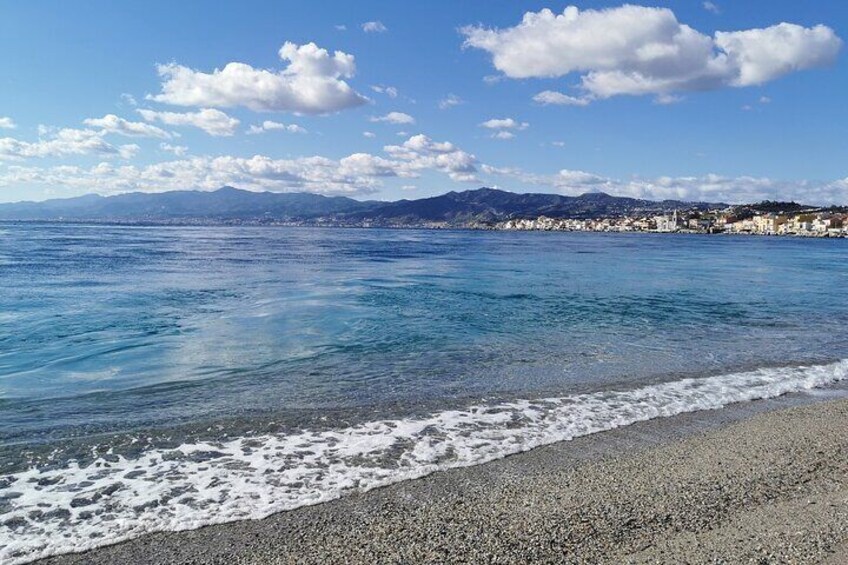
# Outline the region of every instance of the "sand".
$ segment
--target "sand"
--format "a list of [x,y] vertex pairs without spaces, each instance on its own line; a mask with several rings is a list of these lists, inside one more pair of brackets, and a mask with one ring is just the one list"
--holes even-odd
[[484,465],[447,471],[312,507],[281,513],[263,520],[232,523],[185,532],[155,534],[81,554],[61,556],[41,561],[49,564],[168,563],[602,563],[848,563],[848,400],[838,399],[809,404],[809,398],[795,397],[730,406],[725,409],[651,421],[538,449]]

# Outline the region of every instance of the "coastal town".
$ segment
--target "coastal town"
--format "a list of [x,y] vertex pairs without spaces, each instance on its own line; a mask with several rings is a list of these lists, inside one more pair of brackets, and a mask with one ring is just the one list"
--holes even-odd
[[731,207],[726,209],[705,212],[697,210],[675,211],[669,214],[646,216],[626,216],[610,218],[578,219],[551,218],[543,216],[533,219],[511,219],[495,224],[494,229],[503,230],[552,231],[633,232],[725,234],[848,238],[848,213],[824,210],[797,211],[792,213],[774,212],[757,212],[737,207]]

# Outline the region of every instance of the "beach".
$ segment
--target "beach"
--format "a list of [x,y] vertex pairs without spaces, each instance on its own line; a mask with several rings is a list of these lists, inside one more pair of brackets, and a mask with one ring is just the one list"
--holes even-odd
[[217,2],[201,11],[191,2],[146,2],[133,10],[111,2],[6,2],[0,21],[4,86],[0,91],[0,565],[553,564],[848,564],[848,174],[845,169],[848,2],[688,2],[338,2]]
[[[651,237],[622,234],[547,234],[260,228],[148,228],[26,226],[10,231],[14,276],[3,278],[0,298],[14,330],[7,339],[5,401],[0,408],[0,562],[17,565],[52,556],[59,563],[153,563],[638,561],[685,562],[687,554],[736,562],[739,555],[782,561],[809,561],[836,551],[841,541],[828,505],[785,496],[817,497],[824,477],[841,477],[837,415],[828,413],[799,427],[768,423],[762,430],[783,429],[777,437],[737,436],[729,430],[757,413],[841,394],[848,382],[848,340],[838,321],[848,310],[846,249],[835,241],[752,238]],[[822,525],[814,531],[778,520],[778,511]],[[768,537],[792,529],[786,547]],[[752,546],[724,535],[743,530]],[[699,257],[699,277],[690,276],[692,256]],[[707,444],[703,433],[732,434]]]
[[105,548],[42,560],[43,564],[118,563],[510,563],[529,562],[604,563],[844,563],[848,553],[848,400],[838,398],[814,403],[809,395],[788,395],[779,399],[735,404],[725,408],[657,419],[544,447],[479,466],[456,469],[276,515],[263,520],[235,522],[191,531],[153,534]]

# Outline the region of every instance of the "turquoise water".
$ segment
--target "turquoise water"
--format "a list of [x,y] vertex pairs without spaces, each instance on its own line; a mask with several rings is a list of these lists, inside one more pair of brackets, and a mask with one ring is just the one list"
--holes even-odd
[[[217,521],[257,517],[447,467],[477,463],[537,445],[644,419],[830,384],[848,372],[848,245],[844,240],[672,235],[218,227],[123,227],[0,223],[0,558],[15,561],[108,543],[157,529],[183,529]],[[225,488],[207,486],[209,481],[229,481]]]

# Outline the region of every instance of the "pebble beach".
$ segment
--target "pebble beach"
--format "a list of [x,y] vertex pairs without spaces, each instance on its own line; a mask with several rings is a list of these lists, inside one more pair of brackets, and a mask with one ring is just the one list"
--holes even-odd
[[105,548],[42,560],[45,565],[120,563],[152,564],[410,563],[845,563],[848,551],[848,399],[813,403],[793,396],[781,399],[734,405],[725,409],[654,420],[533,450],[484,465],[455,469],[259,520],[213,526],[192,531],[153,534]]

